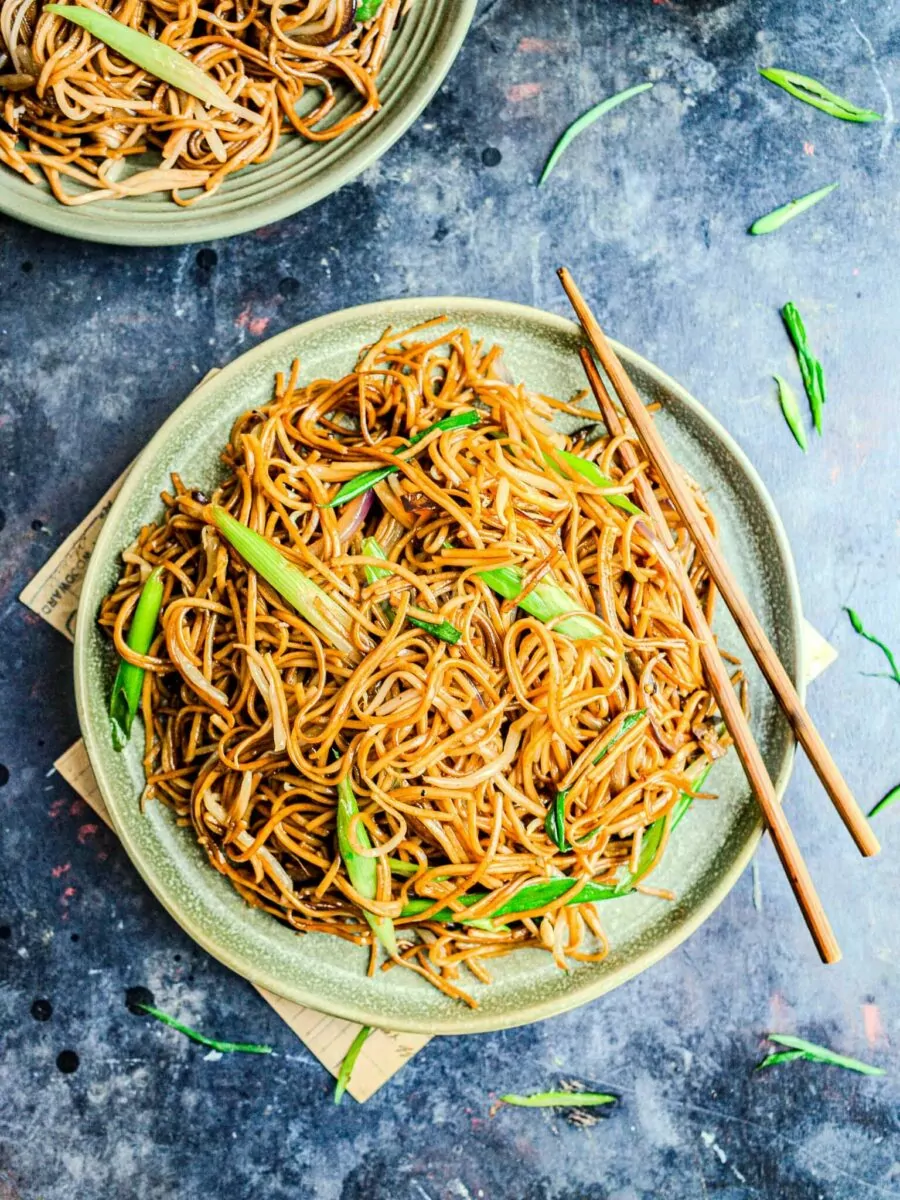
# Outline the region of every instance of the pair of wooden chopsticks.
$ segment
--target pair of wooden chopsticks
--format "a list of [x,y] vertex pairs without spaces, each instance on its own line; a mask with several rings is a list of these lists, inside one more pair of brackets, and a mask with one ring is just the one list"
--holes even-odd
[[[557,272],[588,340],[602,366],[647,457],[674,504],[712,578],[842,820],[863,855],[875,855],[881,848],[863,813],[837,767],[708,528],[686,482],[621,363],[566,268]],[[652,527],[653,542],[662,562],[680,589],[688,624],[699,641],[702,660],[710,687],[764,816],[778,854],[823,962],[839,962],[841,951],[747,721],[736,696],[707,621],[680,557],[674,552],[674,542],[649,481],[641,471],[635,477],[636,496]],[[590,352],[582,347],[581,360],[611,436],[619,436],[624,428]],[[632,443],[624,440],[619,451],[628,470],[641,466]]]

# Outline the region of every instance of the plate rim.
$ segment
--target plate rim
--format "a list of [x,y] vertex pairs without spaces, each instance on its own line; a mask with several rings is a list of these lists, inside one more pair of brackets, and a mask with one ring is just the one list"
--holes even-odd
[[[184,931],[208,953],[253,985],[330,1016],[394,1031],[436,1034],[481,1033],[516,1027],[557,1016],[599,998],[656,964],[688,939],[724,901],[751,860],[765,829],[761,813],[731,866],[678,926],[606,976],[586,980],[563,994],[527,1002],[510,1013],[486,1013],[477,1009],[446,1017],[435,1014],[419,1017],[400,1013],[397,1021],[385,1026],[383,1017],[374,1020],[364,1005],[338,998],[323,1006],[315,991],[298,985],[285,988],[283,980],[254,964],[248,968],[242,955],[216,945],[191,916],[168,902],[164,887],[157,888],[152,867],[146,865],[117,818],[115,790],[105,774],[96,744],[97,733],[87,715],[89,640],[93,622],[78,621],[75,628],[74,675],[77,714],[88,757],[116,833],[130,861],[158,901]],[[479,313],[541,325],[561,335],[580,335],[580,326],[563,316],[517,302],[461,296],[389,298],[316,316],[257,344],[208,377],[175,408],[135,458],[105,518],[83,577],[82,596],[91,593],[94,576],[121,547],[112,545],[116,513],[127,506],[145,471],[141,470],[179,425],[186,407],[200,403],[210,389],[217,390],[259,359],[267,358],[280,347],[339,323],[391,313],[390,324],[405,313],[432,307],[436,314],[460,305]],[[740,446],[709,411],[678,382],[641,355],[611,338],[610,342],[627,368],[636,368],[683,403],[733,455],[765,508],[785,569],[795,661],[786,666],[802,702],[806,692],[802,602],[796,568],[784,524],[764,482]],[[780,804],[793,770],[796,745],[792,734],[773,784]]]
[[264,193],[258,203],[235,215],[210,216],[206,221],[196,207],[176,209],[172,222],[157,223],[156,217],[135,217],[133,227],[126,223],[108,227],[103,218],[108,209],[98,209],[92,220],[89,205],[71,208],[56,201],[47,205],[35,203],[29,194],[19,195],[6,187],[7,175],[18,180],[18,174],[0,163],[0,213],[30,226],[64,237],[100,244],[147,247],[195,244],[232,237],[280,222],[324,200],[358,178],[361,173],[383,157],[421,115],[447,77],[463,45],[476,12],[477,0],[453,0],[448,17],[448,32],[439,50],[429,60],[423,88],[413,93],[412,102],[366,139],[334,170],[326,170],[321,179],[306,188],[292,189],[282,197],[267,201]]

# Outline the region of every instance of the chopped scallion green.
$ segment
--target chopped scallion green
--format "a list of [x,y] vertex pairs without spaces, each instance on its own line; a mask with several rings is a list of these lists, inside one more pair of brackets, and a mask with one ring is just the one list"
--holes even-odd
[[831,91],[814,78],[784,68],[760,68],[759,72],[763,77],[785,90],[791,95],[837,119],[859,123],[868,123],[882,120],[881,114],[869,109],[862,108]]
[[191,1040],[222,1053],[237,1052],[255,1054],[272,1054],[272,1046],[249,1043],[235,1043],[210,1038],[187,1026],[160,1010],[150,1005],[138,1002],[129,1007],[151,1016],[162,1023],[176,1030]]
[[825,186],[813,192],[792,200],[758,219],[750,226],[749,233],[753,235],[762,235],[774,232],[786,223],[816,204],[838,187],[836,182]]
[[354,1038],[348,1051],[341,1063],[338,1074],[334,1094],[334,1105],[340,1104],[349,1084],[353,1069],[365,1042],[374,1031],[371,1026],[362,1026]]
[[[121,659],[113,685],[109,707],[114,748],[120,752],[129,739],[133,722],[139,708],[145,671],[140,667]],[[163,598],[162,566],[151,571],[144,583],[138,600],[126,640],[129,648],[142,655],[148,654],[156,629]]]
[[[450,644],[456,644],[462,636],[461,631],[448,621],[430,622],[407,615],[407,622]],[[362,550],[365,555],[387,561],[387,556],[375,538],[365,538],[362,543]],[[382,578],[390,577],[393,573],[387,568],[365,566],[364,571],[367,583],[373,583]],[[385,604],[386,615],[393,621],[394,610],[389,604]]]
[[529,1095],[507,1094],[500,1097],[501,1101],[510,1105],[522,1107],[587,1107],[615,1103],[619,1097],[610,1094],[586,1092],[548,1091]]
[[545,165],[538,181],[538,187],[542,186],[567,148],[576,137],[606,113],[633,97],[652,88],[652,83],[647,82],[626,89],[607,98],[588,110],[574,121],[563,133],[556,144]]
[[[332,499],[326,502],[322,507],[335,507],[359,496],[389,476],[397,472],[399,467],[387,464],[365,472],[343,484]],[[476,425],[481,419],[481,414],[472,409],[444,417],[408,439],[408,445],[405,449],[416,445],[436,431],[445,431]],[[393,451],[395,458],[401,451]]]
[[[367,899],[375,899],[377,894],[377,864],[375,859],[356,853],[350,840],[349,833],[352,820],[359,811],[357,801],[348,775],[338,785],[337,830],[338,848],[352,885],[360,895]],[[392,920],[363,910],[366,919],[375,935],[392,957],[397,957],[398,949]],[[368,832],[362,821],[357,821],[355,834],[357,842],[365,849],[372,849],[372,844]]]
[[884,673],[882,677],[891,678],[900,685],[900,671],[893,651],[881,640],[867,631],[857,613],[850,606],[845,608],[853,628],[856,633],[878,647],[886,658],[891,668],[890,673]]
[[357,652],[350,639],[351,619],[332,598],[283,555],[278,547],[239,521],[221,507],[214,506],[212,512],[216,526],[246,562],[266,580],[291,606],[335,647],[348,656],[355,656]]
[[[766,1039],[776,1044],[785,1046],[794,1051],[807,1060],[835,1066],[873,1076],[882,1076],[886,1073],[883,1069],[837,1053],[828,1048],[791,1035],[772,1033],[768,1033]],[[760,1067],[773,1064],[768,1060],[764,1060]],[[777,1061],[790,1061],[780,1057]],[[775,1055],[768,1058],[773,1059]]]

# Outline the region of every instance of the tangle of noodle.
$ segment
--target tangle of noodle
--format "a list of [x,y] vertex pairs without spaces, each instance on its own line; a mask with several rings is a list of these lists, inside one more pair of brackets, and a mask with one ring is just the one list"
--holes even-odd
[[[121,655],[146,668],[142,704],[146,740],[146,795],[169,805],[243,897],[302,931],[318,930],[373,946],[363,909],[395,920],[401,959],[449,994],[473,1002],[457,984],[462,967],[487,982],[489,960],[518,946],[545,946],[559,963],[601,960],[608,949],[595,904],[565,906],[562,899],[482,928],[430,919],[469,892],[482,896],[465,915],[487,919],[523,885],[558,876],[613,884],[637,861],[644,834],[727,746],[675,585],[661,565],[644,519],[611,504],[600,488],[549,468],[546,457],[562,447],[590,459],[627,494],[633,483],[617,464],[617,447],[578,398],[564,403],[511,383],[498,349],[474,343],[466,329],[437,334],[428,323],[404,334],[386,333],[344,378],[299,385],[297,363],[269,402],[238,417],[222,457],[228,476],[210,498],[175,481],[161,522],[143,528],[99,617]],[[352,653],[339,653],[231,550],[211,521],[212,501],[273,542],[340,605],[347,617]],[[550,579],[569,593],[576,608],[596,614],[597,637],[574,641],[493,593],[476,572],[500,565],[520,567],[524,582]],[[362,853],[359,824],[368,832],[377,862],[377,896],[367,901],[353,887],[336,848],[336,783],[349,774],[361,811],[349,836]],[[125,632],[145,577],[164,563],[165,592],[159,630],[145,658],[128,649]],[[343,482],[387,461],[400,469],[378,484],[369,510],[361,499],[334,509],[321,507]],[[713,590],[670,501],[657,491],[694,586],[711,614]],[[475,407],[482,420],[426,438],[400,461],[389,453],[442,416]],[[390,576],[366,583],[361,541],[375,536],[392,564]],[[545,831],[546,811],[563,788],[568,849],[562,852]],[[454,624],[463,634],[453,646],[410,624],[407,614]],[[628,713],[647,710],[598,762],[597,754]],[[551,424],[559,412],[578,418],[582,431],[563,436]],[[435,901],[422,917],[400,915],[415,897]]]
[[[353,21],[356,0],[114,0],[109,4],[85,0],[90,7],[107,8],[114,17],[182,53],[209,74],[235,102],[259,116],[259,121],[206,108],[201,102],[139,68],[63,17],[43,12],[41,0],[0,0],[0,71],[0,160],[35,184],[42,174],[57,199],[68,206],[165,190],[184,207],[215,191],[226,177],[247,164],[265,161],[274,153],[283,134],[293,132],[315,143],[337,138],[368,119],[380,107],[377,78],[405,0],[385,0],[375,18],[361,25]],[[139,168],[128,173],[129,160]]]

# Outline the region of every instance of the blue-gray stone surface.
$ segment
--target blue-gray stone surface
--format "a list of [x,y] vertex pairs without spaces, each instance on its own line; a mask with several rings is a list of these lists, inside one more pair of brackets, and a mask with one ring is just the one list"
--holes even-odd
[[[877,822],[885,847],[877,861],[861,860],[803,760],[789,788],[790,815],[845,952],[840,966],[820,967],[768,841],[758,853],[759,907],[749,871],[704,928],[665,961],[604,999],[549,1023],[494,1035],[434,1041],[365,1106],[331,1104],[332,1080],[253,990],[194,946],[148,892],[115,841],[49,768],[77,735],[69,644],[15,600],[20,589],[202,375],[267,336],[323,312],[384,297],[449,293],[503,297],[566,313],[553,268],[570,264],[610,332],[679,378],[738,439],[770,487],[792,539],[807,615],[837,646],[841,657],[810,693],[811,711],[866,806],[899,780],[900,688],[862,673],[883,669],[877,650],[854,636],[841,606],[852,603],[871,628],[900,646],[898,591],[898,249],[900,168],[891,97],[900,94],[900,14],[889,3],[750,0],[495,0],[483,3],[464,49],[435,100],[403,140],[359,179],[314,209],[254,234],[203,247],[131,251],[77,243],[0,221],[0,828],[0,1200],[665,1200],[851,1200],[900,1196],[900,996],[898,912],[900,805]],[[798,304],[828,376],[825,434],[802,456],[777,411],[772,372],[801,383],[777,310],[789,298]],[[586,1130],[542,1111],[491,1108],[498,1092],[538,1090],[571,1077],[622,1093],[618,1111]],[[799,1062],[754,1075],[765,1030],[787,1028],[888,1068],[882,1080]],[[805,71],[888,118],[876,126],[845,125],[801,104],[757,77],[756,66],[776,64]],[[278,1056],[206,1058],[204,1049],[125,1009],[126,988],[150,987],[159,1005],[211,1033],[270,1042]],[[606,117],[573,145],[544,189],[533,186],[545,157],[567,121],[606,95],[647,78],[656,86]],[[834,179],[842,186],[820,206],[767,239],[745,234],[754,217]]]

